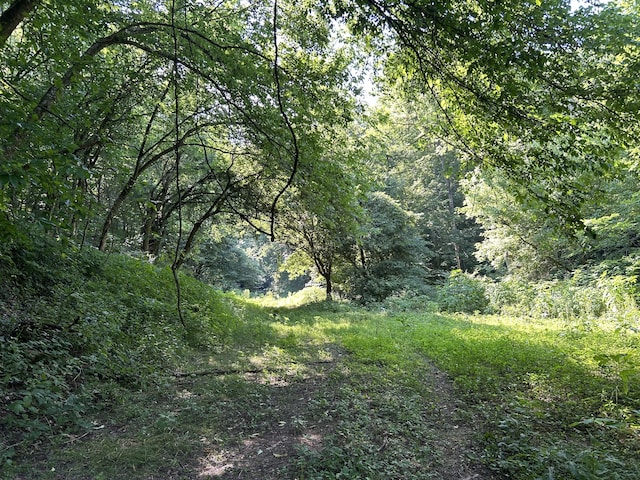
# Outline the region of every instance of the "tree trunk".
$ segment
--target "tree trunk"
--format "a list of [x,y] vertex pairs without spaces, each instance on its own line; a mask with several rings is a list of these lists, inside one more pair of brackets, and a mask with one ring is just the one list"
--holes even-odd
[[135,185],[135,184],[141,172],[134,172],[123,188],[107,213],[102,228],[98,244],[98,249],[102,251],[106,250],[108,234],[115,218],[125,200]]
[[12,3],[10,7],[5,10],[0,17],[0,48],[2,48],[15,29],[24,19],[40,2],[40,0],[17,0]]
[[333,295],[332,290],[333,292],[331,276],[330,274],[326,276],[325,275],[326,289],[326,300],[328,301],[332,301],[333,299]]
[[[142,163],[141,157],[139,157],[135,168],[125,185],[107,213],[102,229],[98,248],[103,251],[106,247],[107,236],[112,224],[124,201],[133,189],[137,181],[142,174],[166,155],[173,152],[175,148],[173,145],[159,152]],[[185,142],[186,135],[180,139],[178,146],[180,146]],[[186,134],[189,135],[193,132],[193,129]]]
[[450,177],[446,177],[446,183],[448,194],[448,202],[449,212],[451,216],[451,230],[452,244],[454,251],[454,255],[457,269],[462,271],[463,268],[460,255],[460,250],[458,242],[455,240],[459,237],[459,232],[457,226],[455,212],[454,189],[453,184]]
[[320,258],[314,258],[314,262],[317,268],[318,272],[325,280],[326,301],[333,301],[332,273],[332,260],[328,259],[326,263],[322,262]]
[[223,194],[215,200],[215,201],[209,208],[193,225],[184,246],[176,257],[172,266],[172,269],[179,269],[183,264],[195,244],[196,237],[205,221],[219,213],[220,211],[222,201],[227,197]]

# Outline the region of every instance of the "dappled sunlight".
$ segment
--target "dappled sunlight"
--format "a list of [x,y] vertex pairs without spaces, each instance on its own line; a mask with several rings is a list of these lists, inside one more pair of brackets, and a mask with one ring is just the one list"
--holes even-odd
[[315,303],[323,302],[326,298],[326,294],[323,288],[317,287],[307,287],[297,292],[290,294],[286,297],[279,297],[269,294],[263,296],[250,299],[251,302],[264,307],[281,308],[294,308]]
[[[252,370],[241,374],[241,383],[252,392],[256,399],[256,408],[237,409],[229,402],[228,417],[224,419],[219,433],[202,438],[203,452],[198,461],[197,474],[199,478],[207,479],[224,478],[293,478],[282,476],[282,472],[302,450],[313,451],[321,449],[326,432],[317,422],[311,423],[307,419],[316,390],[326,382],[328,370],[335,367],[334,363],[339,356],[337,349],[317,349],[318,356],[307,364],[295,362],[294,356],[280,348],[274,346],[263,349],[262,355],[255,354],[247,358]],[[178,395],[189,395],[184,391]]]
[[317,451],[321,449],[323,444],[323,435],[318,434],[314,433],[307,433],[302,435],[298,439],[299,443],[306,448],[313,451]]
[[[270,433],[257,433],[249,435],[232,448],[225,448],[208,445],[206,449],[206,454],[199,461],[198,478],[217,478],[228,475],[232,478],[263,478],[262,475],[273,475],[288,462],[297,455],[300,449],[305,449],[309,451],[316,451],[322,449],[324,434],[311,430],[296,434],[289,429],[283,430],[287,422],[283,422]],[[277,478],[272,476],[267,478]]]
[[200,469],[197,475],[201,478],[219,477],[229,470],[234,469],[234,464],[228,461],[227,452],[223,451],[216,454],[211,454],[200,461]]
[[561,388],[550,379],[550,375],[546,373],[534,373],[532,372],[525,375],[525,380],[529,388],[529,392],[532,398],[543,404],[551,405],[555,402],[566,400],[570,392],[569,390]]
[[190,390],[183,389],[182,391],[178,391],[176,395],[178,399],[185,400],[190,400],[197,396],[197,395],[192,392],[188,391]]

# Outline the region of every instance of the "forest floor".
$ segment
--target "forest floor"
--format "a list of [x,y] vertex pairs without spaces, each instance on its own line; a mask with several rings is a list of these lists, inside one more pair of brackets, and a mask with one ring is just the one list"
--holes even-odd
[[[48,479],[241,479],[252,480],[346,478],[477,480],[497,478],[476,459],[477,427],[471,413],[456,395],[450,378],[427,359],[407,350],[401,363],[349,353],[342,345],[315,341],[307,345],[293,344],[290,336],[288,346],[267,346],[258,351],[221,349],[183,360],[184,370],[156,376],[145,388],[135,392],[116,391],[97,406],[92,429],[82,434],[65,436],[53,445],[39,445],[28,458],[15,480]],[[409,356],[411,369],[405,369]]]
[[[368,425],[359,434],[367,453],[374,453],[375,457],[403,458],[412,463],[413,478],[430,478],[448,480],[493,479],[491,473],[470,458],[473,453],[474,435],[473,425],[458,415],[459,402],[456,398],[450,380],[425,360],[421,374],[421,383],[415,393],[420,397],[418,407],[423,424],[427,426],[426,435],[416,439],[414,432],[406,431],[399,418],[385,430],[378,418],[389,414],[384,405],[376,409],[381,392],[374,387],[371,393],[366,392],[366,385],[354,385],[350,372],[354,367],[350,358],[336,346],[328,346],[323,356],[304,365],[302,375],[297,367],[292,371],[244,374],[245,381],[259,383],[271,387],[265,401],[259,406],[269,412],[254,428],[247,430],[246,425],[253,423],[249,414],[229,415],[226,429],[239,439],[230,449],[209,444],[206,456],[197,460],[198,476],[228,479],[279,479],[315,478],[318,473],[343,474],[343,478],[360,478],[357,463],[361,461],[374,462],[373,458],[352,458],[346,469],[340,451],[334,459],[335,465],[318,463],[313,457],[325,447],[324,443],[335,444],[336,434],[345,435],[345,421]],[[365,403],[358,408],[345,402],[344,398],[335,398],[335,392],[353,391],[359,389]],[[415,446],[416,440],[423,455],[415,456],[405,449]],[[187,387],[192,389],[199,379],[189,379]],[[312,466],[305,465],[305,457],[310,457]],[[336,408],[345,408],[339,413]]]
[[637,378],[631,381],[625,397],[612,368],[595,370],[592,361],[604,352],[636,352],[637,336],[594,330],[566,335],[566,326],[550,322],[526,322],[490,317],[450,317],[427,313],[389,315],[340,308],[336,310],[308,309],[275,312],[247,327],[242,335],[216,347],[194,351],[180,359],[177,370],[158,372],[145,378],[134,390],[116,384],[103,386],[90,412],[91,427],[76,434],[58,435],[36,444],[17,459],[10,479],[101,480],[135,479],[154,480],[243,479],[247,480],[396,479],[461,480],[607,478],[625,479],[640,478],[640,440],[637,422]]

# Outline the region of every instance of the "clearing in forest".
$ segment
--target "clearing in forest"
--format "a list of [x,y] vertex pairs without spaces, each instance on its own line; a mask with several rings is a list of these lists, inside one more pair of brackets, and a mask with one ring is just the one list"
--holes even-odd
[[[394,479],[487,480],[505,478],[637,478],[639,443],[634,392],[638,379],[623,387],[612,363],[606,367],[593,362],[604,351],[632,351],[637,337],[597,330],[566,333],[566,327],[549,322],[521,322],[495,317],[447,317],[435,314],[396,314],[375,313],[338,306],[273,311],[257,330],[246,329],[244,338],[183,358],[178,371],[156,373],[137,391],[117,389],[107,392],[93,414],[93,428],[87,433],[66,437],[52,446],[42,444],[20,467],[16,478],[69,479]],[[618,422],[616,429],[595,420],[606,415]]]

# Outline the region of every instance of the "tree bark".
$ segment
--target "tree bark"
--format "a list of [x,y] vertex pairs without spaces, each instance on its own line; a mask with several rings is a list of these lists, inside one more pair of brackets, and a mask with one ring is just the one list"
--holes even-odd
[[333,299],[333,292],[331,276],[330,274],[326,276],[325,275],[326,289],[326,300],[328,301],[332,301]]
[[177,270],[181,267],[194,246],[197,235],[206,221],[220,212],[223,203],[226,199],[228,195],[228,191],[226,188],[211,205],[203,215],[193,224],[184,246],[176,257],[172,266],[172,269]]
[[158,29],[157,27],[132,25],[110,35],[106,37],[99,39],[90,46],[82,55],[79,61],[71,65],[61,78],[59,83],[55,81],[45,93],[34,110],[34,115],[37,119],[41,118],[44,113],[49,110],[51,106],[55,101],[60,91],[69,86],[74,76],[83,69],[89,59],[94,57],[108,46],[125,43],[127,39],[131,37],[148,33]]
[[[463,267],[461,259],[459,243],[457,242],[457,238],[459,238],[459,232],[456,220],[454,190],[454,186],[450,176],[445,176],[448,198],[448,209],[450,214],[451,228],[451,237],[455,260],[457,269],[462,271]],[[441,162],[442,172],[445,172],[445,166],[444,159],[441,157]]]
[[8,9],[4,11],[0,17],[0,48],[2,48],[15,29],[24,19],[40,2],[40,0],[15,0]]

